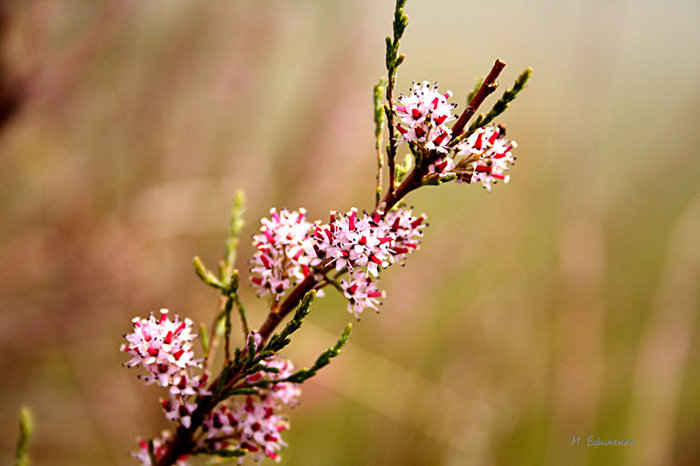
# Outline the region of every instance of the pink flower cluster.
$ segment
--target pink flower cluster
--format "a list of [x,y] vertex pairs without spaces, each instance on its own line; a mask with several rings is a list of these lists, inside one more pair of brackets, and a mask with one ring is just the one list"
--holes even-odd
[[160,319],[156,320],[153,314],[147,319],[134,318],[134,332],[125,336],[129,344],[121,345],[121,350],[133,355],[132,359],[124,364],[130,367],[142,364],[151,374],[141,377],[147,384],[156,383],[161,386],[169,388],[170,400],[161,400],[167,420],[178,421],[185,427],[191,426],[191,416],[197,404],[191,401],[191,396],[210,394],[205,389],[206,375],[202,378],[188,374],[187,368],[200,367],[199,361],[193,359],[192,341],[196,336],[191,333],[192,320],[186,319],[181,322],[177,316],[173,322],[167,317],[168,311],[162,308]]
[[327,265],[333,263],[337,271],[346,268],[351,271],[358,267],[365,267],[370,275],[377,277],[379,266],[385,267],[389,265],[390,248],[393,238],[387,233],[385,223],[381,222],[378,214],[373,220],[365,213],[362,218],[357,217],[357,210],[353,209],[343,216],[339,216],[336,212],[332,212],[329,225],[321,226],[317,225],[314,232],[315,243],[308,253],[316,255],[311,262],[312,266],[323,262]]
[[[198,445],[205,449],[216,449],[239,448],[248,450],[257,462],[266,457],[279,461],[279,450],[286,445],[279,434],[288,428],[287,420],[278,413],[283,405],[292,406],[296,405],[301,394],[298,384],[281,381],[294,373],[294,366],[290,361],[274,357],[260,362],[267,369],[245,378],[245,386],[257,387],[258,395],[247,397],[245,403],[235,401],[220,403],[207,417],[202,426],[205,434]],[[184,368],[198,365],[192,359],[190,343],[194,336],[190,332],[191,321],[187,319],[181,323],[177,317],[173,323],[167,317],[167,310],[162,310],[163,314],[157,321],[152,314],[148,319],[134,319],[134,333],[125,335],[130,344],[121,345],[123,350],[135,356],[126,365],[134,366],[141,363],[150,370],[159,372],[146,378],[148,383],[156,382],[160,385],[169,387],[170,400],[161,400],[167,420],[177,421],[187,429],[192,425],[191,417],[196,408],[195,396],[212,395],[205,388],[206,377],[188,376]],[[131,454],[145,466],[152,465],[147,442],[139,438],[139,451]],[[154,454],[156,458],[162,455],[170,434],[164,430],[162,438],[154,440]],[[257,350],[261,345],[261,336],[256,332],[252,332]],[[160,352],[166,353],[159,358],[170,363],[159,363],[151,359],[159,357]],[[184,456],[175,464],[182,466],[186,464]]]
[[325,225],[307,223],[305,210],[291,211],[284,209],[278,213],[275,209],[271,209],[271,217],[262,219],[261,233],[253,237],[253,244],[257,250],[252,261],[251,281],[259,297],[270,293],[277,301],[292,287],[316,269],[331,266],[342,273],[348,271],[349,277],[339,282],[345,296],[349,301],[348,310],[357,317],[366,306],[376,309],[384,293],[378,290],[371,277],[377,277],[380,269],[402,260],[420,245],[417,240],[422,234],[424,216],[413,217],[410,209],[401,208],[388,213],[383,220],[380,214],[371,217],[365,213],[360,216],[355,208],[343,215],[332,211],[329,223]]
[[265,456],[277,461],[281,460],[278,452],[287,444],[281,439],[280,433],[288,428],[288,421],[277,413],[277,404],[269,398],[259,398],[252,396],[248,396],[244,405],[237,402],[219,404],[203,423],[203,428],[206,433],[205,444],[214,449],[240,448],[248,450],[255,461],[261,461]]
[[419,240],[423,235],[422,229],[426,226],[425,222],[426,218],[425,214],[418,217],[412,216],[412,209],[401,208],[391,211],[386,214],[384,221],[389,227],[389,232],[393,236],[394,240],[390,257],[392,263],[397,261],[404,260],[408,254],[419,248]]
[[285,209],[278,213],[275,209],[271,209],[271,218],[262,218],[261,234],[253,236],[253,244],[257,251],[252,261],[252,274],[251,281],[256,288],[258,296],[263,296],[270,293],[276,301],[299,280],[308,275],[310,258],[305,253],[311,242],[308,233],[312,226],[305,218],[306,214],[304,209],[289,212]]
[[393,263],[404,259],[407,254],[418,248],[419,244],[417,239],[422,235],[424,216],[413,217],[410,209],[400,208],[387,214],[383,219],[378,215],[371,219],[366,213],[360,219],[354,209],[343,216],[333,213],[328,225],[316,226],[314,236],[316,241],[310,255],[315,254],[312,265],[321,263],[335,265],[335,269],[341,271],[347,267],[348,277],[341,280],[339,284],[348,301],[348,311],[358,317],[367,306],[376,310],[380,299],[384,297],[384,292],[378,290],[371,277],[378,277],[379,267],[385,268]]
[[[454,106],[446,101],[453,95],[450,91],[443,95],[438,92],[436,83],[432,86],[426,81],[419,85],[414,83],[409,96],[403,95],[398,98],[399,105],[395,106],[396,115],[401,119],[401,123],[396,126],[403,140],[428,150],[435,151],[441,155],[429,165],[429,173],[435,174],[439,178],[450,176],[458,182],[471,183],[481,182],[490,193],[492,184],[500,180],[507,184],[509,177],[504,173],[515,160],[510,151],[518,145],[505,139],[505,130],[501,127],[488,126],[480,128],[464,140],[460,141],[455,147],[450,147],[451,131],[445,124],[457,118],[451,113]],[[455,161],[454,154],[464,156],[461,160]]]
[[262,219],[261,233],[252,237],[256,252],[252,261],[251,281],[259,297],[270,293],[277,301],[292,287],[315,270],[331,266],[341,273],[348,272],[349,277],[339,283],[349,301],[348,310],[357,317],[366,306],[377,309],[378,299],[385,295],[377,289],[371,277],[378,277],[379,270],[405,258],[407,254],[418,248],[418,242],[425,217],[413,217],[410,209],[401,208],[388,213],[384,219],[379,215],[371,217],[364,212],[361,216],[355,208],[342,215],[332,211],[329,223],[325,225],[307,223],[305,210],[293,211],[272,209],[270,218]]
[[[297,404],[301,392],[297,384],[289,382],[270,383],[269,388],[259,388],[259,395],[248,396],[244,404],[235,401],[220,404],[204,421],[203,426],[206,436],[203,442],[207,447],[217,449],[232,448],[242,448],[248,450],[256,461],[261,461],[265,456],[279,462],[279,451],[286,445],[279,434],[289,427],[286,419],[278,413],[283,405],[292,406]],[[277,369],[278,372],[260,372],[248,377],[245,382],[251,386],[262,381],[270,381],[281,380],[291,375],[294,369],[293,363],[275,357],[261,363],[267,367]]]
[[481,182],[486,190],[491,192],[492,184],[502,180],[506,184],[510,178],[504,174],[514,162],[515,158],[510,151],[518,146],[516,142],[505,139],[505,129],[501,126],[496,127],[492,125],[478,129],[466,139],[458,143],[454,149],[457,155],[462,156],[460,160],[456,161],[448,154],[442,155],[429,166],[429,172],[441,177],[451,175],[456,177],[456,183],[474,183]]
[[447,145],[451,138],[451,131],[445,124],[457,118],[451,113],[455,105],[446,101],[453,95],[449,90],[445,95],[438,92],[437,83],[431,87],[429,81],[424,81],[421,85],[414,83],[410,95],[401,95],[398,100],[400,105],[395,106],[395,110],[401,121],[396,127],[404,141],[411,142],[431,150],[435,150],[443,153],[448,151]]
[[459,168],[457,182],[463,182],[470,183],[481,182],[487,190],[491,192],[491,184],[501,180],[506,184],[510,177],[504,174],[514,162],[515,158],[510,151],[518,146],[515,141],[505,140],[505,128],[491,126],[480,128],[468,138],[456,146],[457,153],[465,157],[459,164]]
[[167,387],[178,383],[185,374],[188,367],[199,367],[199,362],[194,360],[194,355],[191,342],[196,336],[191,333],[192,320],[188,319],[182,321],[176,316],[174,321],[168,319],[168,309],[162,309],[160,319],[156,319],[152,313],[148,319],[133,318],[134,328],[133,333],[124,335],[128,342],[119,348],[131,355],[132,359],[123,365],[131,367],[141,365],[149,371],[150,375],[141,377],[148,384],[155,382],[160,386]]

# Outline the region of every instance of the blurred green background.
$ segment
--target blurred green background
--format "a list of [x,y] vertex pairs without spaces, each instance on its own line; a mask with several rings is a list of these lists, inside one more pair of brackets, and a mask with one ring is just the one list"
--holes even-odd
[[[519,146],[509,185],[497,185],[490,196],[477,186],[451,185],[414,192],[407,201],[430,219],[422,249],[403,267],[386,270],[380,284],[388,293],[380,316],[365,312],[344,355],[305,386],[302,404],[293,410],[282,465],[700,464],[700,137],[700,3],[693,1],[488,1],[408,0],[410,22],[401,50],[408,58],[399,71],[398,90],[405,93],[413,80],[439,81],[441,90],[452,89],[460,112],[476,77],[487,73],[496,57],[509,64],[500,78],[504,89],[527,66],[534,67],[533,81],[502,119]],[[157,387],[143,387],[118,350],[131,319],[165,307],[199,321],[211,321],[218,297],[196,279],[190,263],[195,254],[212,266],[222,254],[230,200],[239,187],[247,192],[249,213],[238,265],[244,271],[253,252],[248,240],[270,207],[307,208],[310,218],[326,218],[329,209],[372,208],[374,176],[372,87],[383,73],[384,37],[391,32],[393,1],[381,1],[17,1],[4,0],[0,11],[0,464],[12,462],[20,405],[31,406],[38,426],[30,451],[38,465],[128,465],[137,435],[152,436],[167,426],[156,399],[163,394]],[[330,292],[317,306],[286,355],[308,367],[351,319],[341,298]],[[572,435],[585,444],[588,436],[635,441],[633,447],[572,446]],[[251,321],[262,323],[266,303],[245,290]]]

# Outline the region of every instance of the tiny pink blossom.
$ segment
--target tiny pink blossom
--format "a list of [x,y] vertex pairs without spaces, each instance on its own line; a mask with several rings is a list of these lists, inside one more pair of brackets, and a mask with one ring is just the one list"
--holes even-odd
[[206,438],[214,448],[219,449],[228,447],[233,441],[239,420],[230,409],[228,404],[222,403],[217,406],[207,417],[203,423],[203,429],[206,433]]
[[433,173],[439,175],[448,174],[454,171],[455,165],[453,158],[449,154],[444,154],[428,166],[429,173]]
[[359,271],[353,271],[347,279],[342,279],[340,285],[343,290],[344,296],[349,300],[347,309],[351,313],[359,320],[360,315],[364,309],[370,307],[378,311],[377,305],[380,304],[379,298],[385,298],[385,293],[377,289],[376,284],[371,281],[371,279]]
[[179,421],[185,428],[189,428],[191,425],[191,416],[198,404],[194,403],[188,403],[186,397],[174,396],[171,393],[171,400],[161,400],[161,403],[165,411],[165,417],[170,421]]
[[170,386],[169,393],[171,398],[169,401],[160,400],[165,412],[166,419],[170,421],[177,421],[186,428],[189,428],[191,424],[191,416],[197,406],[192,397],[197,395],[202,396],[211,395],[211,392],[205,389],[206,376],[201,379],[198,377],[189,377],[183,374],[174,384]]

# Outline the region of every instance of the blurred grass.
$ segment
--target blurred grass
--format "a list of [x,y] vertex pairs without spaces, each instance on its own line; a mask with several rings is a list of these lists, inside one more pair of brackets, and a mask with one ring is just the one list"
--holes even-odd
[[[697,464],[700,460],[700,342],[698,338],[700,238],[698,125],[700,120],[699,6],[691,2],[589,2],[513,1],[471,2],[410,0],[407,9],[411,23],[401,46],[408,59],[399,71],[398,91],[406,92],[412,80],[431,80],[454,92],[461,109],[476,76],[486,74],[496,56],[509,63],[500,81],[509,86],[521,69],[532,65],[535,78],[503,118],[519,147],[511,182],[488,195],[477,187],[449,186],[414,193],[408,200],[431,221],[421,251],[411,257],[406,268],[388,269],[381,282],[388,295],[380,315],[363,316],[344,355],[306,386],[302,405],[292,411],[283,464],[446,464]],[[162,308],[210,322],[217,298],[196,280],[190,264],[195,253],[211,265],[222,255],[230,197],[242,187],[250,200],[244,239],[271,207],[306,207],[311,218],[326,218],[329,208],[371,207],[373,192],[372,86],[383,72],[383,37],[390,32],[392,2],[19,2],[4,1],[0,33],[0,92],[17,96],[20,104],[0,128],[0,392],[0,464],[12,461],[19,407],[31,406],[37,422],[30,453],[36,464],[69,465],[128,464],[136,435],[153,435],[166,426],[156,400],[161,393],[119,366],[125,358],[117,351],[131,318]],[[305,366],[334,340],[350,317],[341,298],[332,294],[319,302],[290,356]],[[633,439],[635,447],[574,447],[571,436]],[[251,321],[260,323],[265,307],[246,290]],[[238,265],[243,270],[253,251],[243,240]]]

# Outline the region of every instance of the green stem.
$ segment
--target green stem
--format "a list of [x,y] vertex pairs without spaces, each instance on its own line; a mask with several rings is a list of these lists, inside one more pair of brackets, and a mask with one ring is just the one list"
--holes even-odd
[[31,413],[27,407],[22,407],[20,412],[19,421],[19,425],[20,435],[17,443],[14,466],[25,466],[29,465],[28,454],[29,441],[34,429],[33,417],[32,417]]
[[374,114],[375,130],[375,148],[377,156],[377,166],[375,202],[375,207],[381,199],[382,185],[383,156],[382,154],[382,133],[384,121],[384,108],[381,102],[387,83],[386,79],[381,78],[379,83],[374,88],[374,104],[375,110]]

